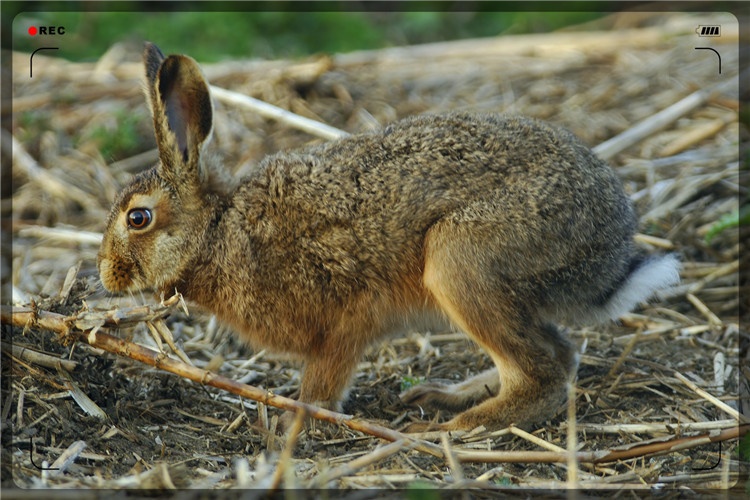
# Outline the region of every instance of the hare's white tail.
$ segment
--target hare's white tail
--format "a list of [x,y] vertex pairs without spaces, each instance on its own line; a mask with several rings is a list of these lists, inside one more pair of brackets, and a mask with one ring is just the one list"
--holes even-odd
[[678,283],[679,279],[680,262],[674,254],[648,257],[633,270],[620,287],[601,308],[592,312],[597,319],[603,321],[617,318],[631,311],[637,305],[653,296],[655,292]]

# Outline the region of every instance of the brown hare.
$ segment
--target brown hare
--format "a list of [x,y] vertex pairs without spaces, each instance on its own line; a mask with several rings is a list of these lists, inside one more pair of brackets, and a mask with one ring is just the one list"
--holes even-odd
[[149,289],[168,295],[176,291],[215,315],[254,345],[296,355],[305,362],[298,399],[336,410],[360,357],[368,346],[408,324],[412,317],[439,316],[467,334],[490,356],[497,368],[457,385],[422,384],[402,394],[403,401],[464,411],[436,428],[448,430],[530,424],[550,417],[565,399],[566,388],[577,367],[577,352],[553,322],[601,322],[625,313],[659,289],[677,282],[679,263],[674,256],[644,256],[631,240],[638,220],[616,174],[573,135],[534,119],[486,114],[454,113],[407,118],[376,132],[348,137],[300,151],[270,155],[248,178],[228,182],[222,168],[202,161],[201,151],[211,135],[213,108],[208,86],[195,60],[181,54],[164,57],[157,47],[148,43],[145,50],[147,90],[159,152],[159,164],[135,177],[114,202],[97,262],[103,286],[113,293]]

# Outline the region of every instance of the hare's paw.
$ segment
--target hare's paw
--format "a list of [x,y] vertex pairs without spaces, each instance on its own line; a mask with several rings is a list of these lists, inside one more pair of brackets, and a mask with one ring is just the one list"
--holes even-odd
[[[277,428],[281,433],[286,434],[291,431],[295,427],[295,423],[298,417],[298,413],[290,410],[286,410],[279,418]],[[302,416],[302,426],[298,429],[300,431],[309,426],[310,416]]]
[[538,388],[534,391],[515,391],[489,398],[480,404],[461,413],[442,425],[442,430],[471,430],[481,426],[491,429],[499,429],[514,425],[524,429],[530,428],[534,425],[553,417],[565,400],[566,391],[553,387],[548,391],[544,391]]
[[456,417],[448,421],[440,423],[434,421],[419,421],[408,424],[401,432],[412,434],[438,431],[444,432],[461,431],[466,432],[480,427],[485,428],[483,424],[475,425],[471,425],[471,423],[464,423]]
[[444,401],[456,396],[451,391],[451,386],[437,383],[422,383],[400,394],[400,398],[403,403],[415,406],[421,406],[441,408],[445,407]]
[[288,438],[293,433],[300,433],[304,432],[311,436],[321,439],[333,439],[341,433],[341,426],[328,421],[317,419],[308,414],[301,417],[301,424],[297,424],[298,414],[293,411],[286,411],[280,416],[277,431]]
[[441,423],[437,423],[432,421],[419,421],[408,424],[401,432],[408,433],[423,433],[433,431],[439,431],[444,430]]
[[[421,421],[413,422],[406,426],[403,432],[408,433],[421,433],[433,431],[463,431],[467,432],[475,429],[479,427],[488,428],[499,428],[506,427],[513,420],[508,420],[509,415],[498,415],[498,410],[497,405],[492,405],[494,411],[488,412],[487,401],[481,405],[470,409],[445,422],[439,423],[435,421]],[[499,413],[503,413],[501,409]]]
[[461,383],[450,385],[431,383],[420,384],[401,394],[401,400],[407,404],[433,407],[453,411],[463,411],[487,399],[496,396],[499,390],[500,384],[497,370],[493,368],[477,375]]

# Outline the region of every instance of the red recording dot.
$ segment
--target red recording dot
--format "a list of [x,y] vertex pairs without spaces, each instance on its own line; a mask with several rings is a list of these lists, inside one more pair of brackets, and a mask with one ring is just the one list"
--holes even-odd
[[32,26],[28,28],[28,31],[29,35],[34,36],[37,34],[37,28],[33,26]]

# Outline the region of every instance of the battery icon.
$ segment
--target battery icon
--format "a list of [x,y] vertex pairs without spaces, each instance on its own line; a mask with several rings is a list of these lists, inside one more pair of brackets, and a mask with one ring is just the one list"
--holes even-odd
[[703,37],[716,37],[720,36],[720,25],[699,25],[696,29],[697,35]]

